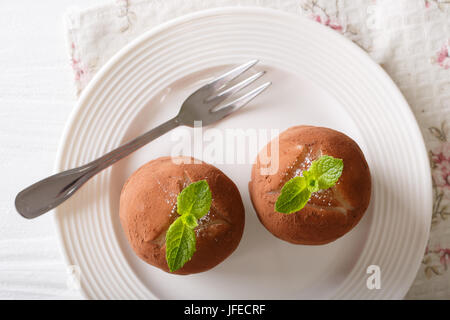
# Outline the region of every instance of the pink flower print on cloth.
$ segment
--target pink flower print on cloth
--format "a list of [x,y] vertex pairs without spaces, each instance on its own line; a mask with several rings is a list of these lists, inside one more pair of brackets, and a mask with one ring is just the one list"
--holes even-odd
[[433,178],[436,185],[439,188],[447,189],[447,191],[450,191],[450,142],[445,141],[435,148],[431,150],[431,154],[433,165]]
[[436,56],[435,59],[439,66],[445,69],[449,69],[450,67],[450,55],[449,57],[450,51],[450,39],[444,43],[439,51],[438,51]]

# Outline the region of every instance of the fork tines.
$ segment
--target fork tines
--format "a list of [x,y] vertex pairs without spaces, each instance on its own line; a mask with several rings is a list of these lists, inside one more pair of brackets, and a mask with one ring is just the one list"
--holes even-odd
[[[229,71],[215,79],[208,84],[216,93],[222,89],[224,90],[208,98],[206,102],[210,103],[216,106],[227,99],[253,83],[265,74],[265,71],[261,71],[254,74],[236,84],[235,84],[228,88],[224,89],[229,84],[259,62],[259,61],[255,59],[245,63]],[[232,101],[222,106],[220,106],[217,112],[221,111],[223,113],[227,114],[244,106],[271,85],[271,82],[269,81],[248,92]]]

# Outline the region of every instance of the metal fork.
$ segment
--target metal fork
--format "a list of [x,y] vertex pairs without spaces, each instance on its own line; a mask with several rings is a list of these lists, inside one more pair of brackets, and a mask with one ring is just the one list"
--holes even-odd
[[195,121],[202,121],[202,125],[209,125],[225,117],[244,106],[269,86],[272,82],[267,82],[222,106],[219,105],[261,77],[265,72],[259,72],[230,87],[225,88],[234,80],[256,64],[259,60],[252,60],[231,70],[208,83],[193,93],[185,100],[176,116],[166,122],[91,162],[80,167],[72,169],[53,175],[38,182],[21,191],[16,197],[15,202],[16,210],[24,217],[30,219],[35,218],[54,208],[69,198],[86,182],[96,174],[150,142],[171,130],[181,125],[193,127]]

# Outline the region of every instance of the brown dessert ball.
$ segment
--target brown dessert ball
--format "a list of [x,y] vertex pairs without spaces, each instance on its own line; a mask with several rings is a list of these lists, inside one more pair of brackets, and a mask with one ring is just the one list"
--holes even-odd
[[163,157],[149,162],[141,167],[131,175],[123,187],[120,198],[120,218],[123,229],[130,244],[137,255],[144,261],[169,273],[166,257],[165,237],[168,228],[179,216],[176,208],[177,196],[183,189],[193,182],[204,180],[208,182],[212,195],[212,204],[209,212],[198,221],[199,225],[195,228],[196,238],[196,250],[192,258],[184,266],[173,273],[185,275],[209,270],[224,260],[237,248],[243,233],[245,217],[244,208],[240,194],[236,186],[225,174],[215,167],[195,159],[186,157]]
[[[369,168],[364,156],[357,143],[344,134],[328,128],[309,126],[295,126],[279,134],[279,164],[277,172],[267,174],[260,171],[269,167],[268,161],[261,161],[265,155],[272,161],[276,160],[276,155],[271,155],[271,145],[274,140],[262,149],[252,169],[251,180],[249,184],[249,191],[254,208],[262,224],[276,237],[294,244],[315,245],[325,244],[333,241],[350,231],[361,219],[369,204],[371,193],[371,178]],[[297,212],[290,214],[276,212],[274,206],[282,188],[287,181],[308,169],[312,162],[323,155],[329,155],[333,157],[343,159],[343,172],[337,183],[332,188],[313,193],[309,201],[304,208]]]

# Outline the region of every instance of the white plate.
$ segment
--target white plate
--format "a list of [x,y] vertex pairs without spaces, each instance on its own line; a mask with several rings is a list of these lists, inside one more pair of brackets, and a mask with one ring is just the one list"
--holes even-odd
[[[146,264],[137,258],[126,241],[119,222],[118,209],[120,190],[127,177],[142,164],[157,157],[171,154],[173,136],[169,133],[92,179],[69,201],[55,210],[57,227],[67,264],[80,266],[82,293],[89,298],[160,298],[167,299],[198,298],[221,299],[376,298],[403,298],[416,275],[427,241],[431,215],[431,182],[427,156],[421,134],[407,103],[386,73],[355,45],[331,30],[309,20],[273,10],[253,8],[224,8],[197,13],[176,19],[148,32],[122,50],[98,73],[85,90],[67,125],[58,154],[56,169],[60,171],[86,163],[175,115],[182,100],[205,80],[236,64],[255,58],[261,59],[256,69],[267,69],[266,79],[273,80],[273,86],[241,112],[218,123],[214,128],[262,128],[283,130],[293,125],[310,124],[330,127],[344,132],[355,139],[364,151],[373,176],[373,194],[369,209],[358,226],[339,240],[325,246],[308,246],[292,245],[273,237],[259,222],[250,203],[247,186],[250,175],[250,164],[216,165],[235,181],[242,195],[246,209],[246,226],[240,246],[226,261],[208,272],[184,277],[168,274]],[[381,271],[381,289],[368,290],[366,269],[371,265],[378,265]]]

